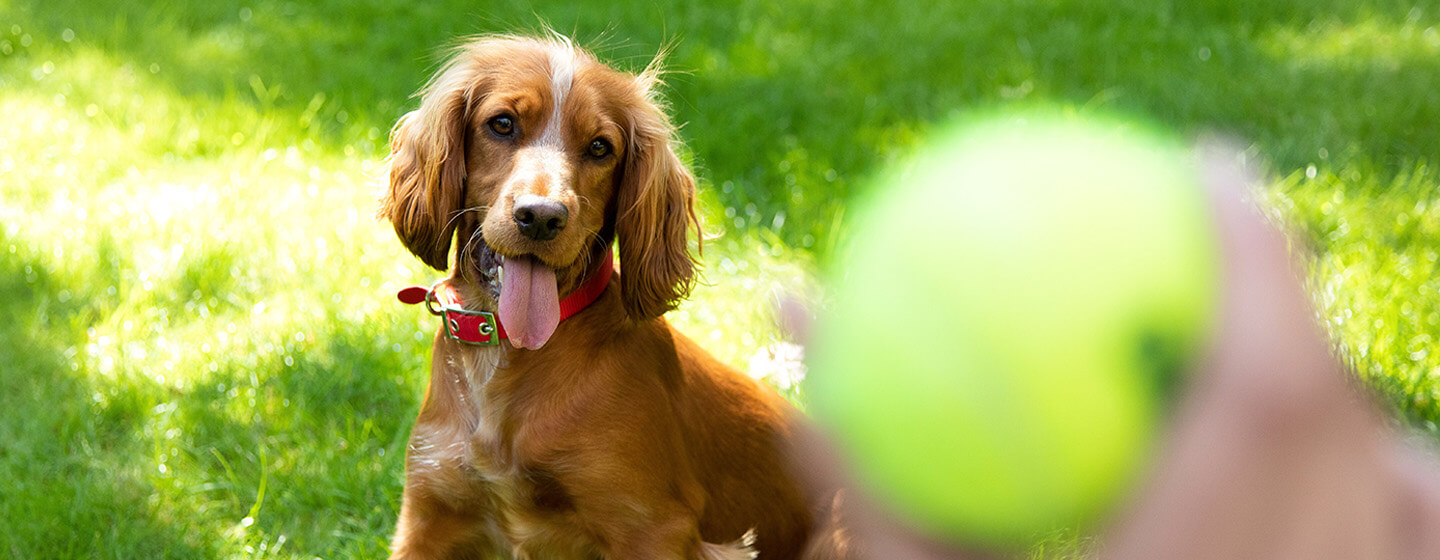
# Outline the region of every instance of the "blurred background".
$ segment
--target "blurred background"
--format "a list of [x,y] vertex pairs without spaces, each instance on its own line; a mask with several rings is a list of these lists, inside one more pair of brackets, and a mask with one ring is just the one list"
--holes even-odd
[[[670,319],[722,358],[773,383],[803,407],[803,349],[775,327],[772,304],[781,290],[824,304],[816,274],[845,236],[847,208],[879,169],[907,152],[935,124],[972,111],[1053,103],[1075,112],[1122,112],[1156,120],[1185,135],[1214,132],[1241,138],[1266,170],[1265,202],[1307,251],[1312,291],[1339,351],[1417,437],[1439,442],[1440,288],[1440,2],[1379,0],[1161,1],[977,0],[969,2],[757,1],[555,3],[368,0],[156,2],[0,0],[0,527],[0,554],[21,558],[382,557],[399,507],[405,443],[426,382],[433,318],[393,300],[397,287],[437,279],[401,248],[387,223],[374,219],[388,131],[457,38],[478,32],[524,32],[550,25],[621,68],[640,69],[669,44],[667,96],[702,185],[704,222],[715,237],[705,245],[705,285]],[[1065,556],[1075,546],[1061,543],[1031,551],[1035,557]]]

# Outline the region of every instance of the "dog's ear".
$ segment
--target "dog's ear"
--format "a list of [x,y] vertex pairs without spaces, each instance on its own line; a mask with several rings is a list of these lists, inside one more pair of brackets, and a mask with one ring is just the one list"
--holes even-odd
[[629,316],[637,319],[657,317],[674,308],[691,291],[698,263],[688,250],[688,230],[693,225],[699,238],[700,226],[694,210],[695,198],[695,180],[672,146],[674,130],[660,107],[648,94],[655,76],[642,76],[640,101],[632,108],[628,130],[628,148],[625,152],[621,183],[618,190],[615,228],[622,270],[621,279],[622,298]]
[[469,132],[469,112],[477,101],[477,65],[462,53],[443,68],[423,91],[420,108],[402,117],[391,133],[389,189],[381,204],[380,214],[391,221],[398,236],[408,249],[428,265],[439,270],[446,270],[452,240],[464,199],[464,183],[466,175],[466,139]]

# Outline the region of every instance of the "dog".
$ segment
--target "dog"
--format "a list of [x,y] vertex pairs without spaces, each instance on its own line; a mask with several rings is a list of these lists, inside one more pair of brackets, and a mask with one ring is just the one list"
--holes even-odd
[[[472,40],[457,49],[420,94],[420,108],[404,116],[392,131],[389,188],[380,208],[405,246],[425,264],[450,274],[433,289],[410,294],[444,319],[434,341],[430,382],[408,446],[402,506],[392,544],[392,559],[434,558],[781,559],[800,557],[812,530],[813,508],[788,467],[787,446],[799,414],[774,391],[720,362],[666,323],[662,315],[690,293],[698,265],[689,248],[689,231],[702,232],[694,210],[695,179],[675,151],[676,133],[655,93],[661,82],[654,65],[637,75],[611,69],[564,37],[491,36]],[[619,272],[612,271],[612,244],[618,245]]]

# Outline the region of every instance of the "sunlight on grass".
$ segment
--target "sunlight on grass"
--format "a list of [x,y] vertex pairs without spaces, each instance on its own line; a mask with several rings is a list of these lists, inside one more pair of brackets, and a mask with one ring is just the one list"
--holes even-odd
[[788,334],[778,329],[777,307],[784,297],[815,306],[822,302],[812,259],[805,254],[785,246],[776,235],[765,230],[749,230],[712,241],[705,253],[707,265],[695,294],[678,309],[667,315],[667,320],[730,365],[768,380],[795,402],[803,406],[798,382],[804,376],[804,366],[793,353],[787,353],[796,341]]
[[1271,57],[1297,65],[1328,65],[1398,69],[1404,64],[1417,62],[1432,63],[1440,56],[1440,28],[1427,23],[1421,23],[1419,7],[1403,22],[1389,22],[1374,17],[1358,23],[1317,22],[1303,28],[1278,27],[1261,34],[1258,43]]
[[1321,314],[1350,365],[1400,411],[1433,437],[1440,437],[1440,406],[1440,353],[1433,351],[1440,326],[1440,203],[1440,176],[1424,164],[1388,183],[1354,169],[1337,172],[1299,171],[1281,180],[1271,191],[1272,206],[1292,224],[1301,225],[1298,242],[1313,255],[1311,286]]
[[[67,368],[88,388],[90,406],[99,411],[120,410],[135,423],[125,445],[133,453],[115,475],[152,490],[146,507],[159,522],[208,534],[249,535],[236,541],[246,546],[273,546],[284,534],[305,541],[339,530],[338,520],[301,522],[256,506],[259,480],[269,480],[269,508],[284,511],[333,499],[325,494],[360,481],[378,490],[396,490],[394,476],[403,442],[402,428],[424,374],[424,344],[433,325],[392,305],[388,296],[401,284],[428,278],[395,243],[388,227],[373,220],[375,161],[321,154],[292,147],[237,149],[202,161],[150,156],[129,128],[104,127],[82,113],[11,97],[5,104],[32,118],[0,131],[9,155],[49,164],[5,175],[4,185],[34,195],[30,200],[8,196],[0,209],[11,254],[30,256],[47,276],[66,279],[71,288],[41,294],[42,299],[87,301],[82,340],[63,350]],[[45,153],[48,147],[72,142],[36,133],[35,125],[88,140],[83,153]],[[393,499],[380,494],[355,505],[386,510],[369,521],[390,524]],[[131,163],[123,173],[87,175],[105,160]],[[307,477],[341,468],[348,475],[320,484],[306,482]],[[198,534],[180,538],[201,549],[211,547]],[[383,537],[367,535],[371,553],[383,549]],[[100,464],[111,464],[116,451],[96,450]]]

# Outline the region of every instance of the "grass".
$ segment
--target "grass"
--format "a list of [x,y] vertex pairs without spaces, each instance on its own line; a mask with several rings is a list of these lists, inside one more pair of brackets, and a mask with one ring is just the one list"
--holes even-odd
[[1249,140],[1251,155],[1269,162],[1269,201],[1313,251],[1311,282],[1342,353],[1412,427],[1440,436],[1440,353],[1430,351],[1440,337],[1440,171],[1440,41],[1440,2],[1310,0],[1161,2],[986,1],[933,5],[847,1],[575,4],[564,7],[462,3],[223,1],[209,3],[0,0],[0,273],[0,554],[24,558],[360,557],[382,556],[398,506],[404,444],[425,380],[431,318],[391,300],[397,286],[433,279],[372,216],[386,132],[438,61],[434,55],[465,33],[536,28],[541,20],[598,48],[605,59],[635,69],[672,41],[670,98],[705,189],[703,214],[717,238],[706,246],[707,284],[671,319],[731,363],[745,367],[759,348],[785,340],[765,303],[783,289],[818,297],[814,277],[843,235],[847,205],[881,167],[906,153],[936,123],[971,110],[1049,102],[1083,111],[1123,111],[1156,119],[1183,133],[1218,131]]

